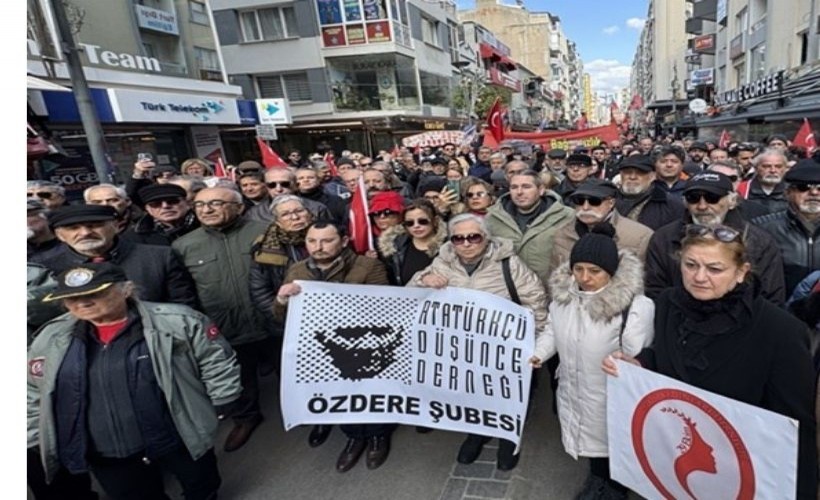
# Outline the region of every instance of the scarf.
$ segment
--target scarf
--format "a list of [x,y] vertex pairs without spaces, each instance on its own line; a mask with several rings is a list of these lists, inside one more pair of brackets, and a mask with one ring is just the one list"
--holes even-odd
[[288,247],[295,247],[298,249],[304,248],[304,242],[307,231],[307,228],[294,232],[289,232],[284,230],[276,224],[271,224],[263,235],[260,242],[254,252],[253,258],[256,263],[283,266],[289,262]]

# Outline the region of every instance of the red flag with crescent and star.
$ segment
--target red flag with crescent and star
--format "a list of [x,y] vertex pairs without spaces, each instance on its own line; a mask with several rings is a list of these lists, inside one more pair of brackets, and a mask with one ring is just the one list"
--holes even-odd
[[500,142],[504,140],[504,131],[503,114],[500,103],[500,98],[497,98],[488,112],[487,119],[488,129],[496,142]]
[[730,135],[726,129],[723,129],[719,137],[718,143],[718,147],[722,149],[726,149],[727,148],[729,144],[731,139]]
[[793,141],[793,145],[805,148],[810,156],[814,150],[817,149],[817,142],[810,123],[807,118],[803,118],[803,123],[796,135]]
[[266,169],[273,168],[286,168],[288,165],[265,141],[258,137],[256,139],[262,158],[262,162]]

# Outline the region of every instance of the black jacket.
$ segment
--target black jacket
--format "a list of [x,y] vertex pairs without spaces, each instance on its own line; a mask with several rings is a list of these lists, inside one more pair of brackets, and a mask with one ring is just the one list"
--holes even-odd
[[136,224],[122,233],[122,238],[136,243],[152,245],[166,246],[170,246],[174,240],[190,232],[199,227],[199,222],[191,210],[186,215],[183,224],[170,230],[164,230],[158,229],[155,221],[151,215],[146,213],[138,220]]
[[[644,367],[712,392],[799,420],[797,488],[797,499],[816,498],[817,456],[814,410],[815,406],[815,374],[810,353],[808,329],[806,325],[759,295],[749,298],[750,306],[742,317],[749,318],[739,330],[720,335],[701,337],[702,357],[688,354],[685,346],[698,341],[696,337],[683,337],[681,325],[693,319],[677,298],[681,294],[670,288],[656,299],[653,346],[643,351],[639,358]],[[702,370],[692,365],[703,365]],[[699,364],[695,358],[702,358]]]
[[772,193],[767,195],[763,190],[757,178],[755,178],[750,181],[748,193],[746,199],[757,202],[765,206],[770,213],[774,213],[788,209],[788,201],[785,196],[785,183],[782,182],[776,186]]
[[[621,215],[636,221],[652,229],[656,230],[669,223],[680,220],[686,212],[686,208],[681,201],[669,196],[660,186],[652,185],[648,191],[634,198],[626,198],[619,194],[616,204],[616,208]],[[643,204],[637,215],[630,217],[630,211],[642,202]]]
[[[744,234],[747,257],[752,266],[752,272],[760,282],[761,295],[778,306],[784,304],[786,297],[783,272],[783,262],[776,244],[767,232],[744,220],[736,210],[730,210],[724,220],[724,224],[737,230]],[[649,242],[645,265],[645,294],[652,299],[657,298],[666,287],[681,286],[682,280],[679,261],[677,254],[681,248],[681,241],[685,234],[685,227],[692,222],[688,212],[685,217],[660,228],[652,236]]]
[[820,268],[820,228],[820,224],[815,228],[813,233],[802,223],[791,208],[789,210],[767,215],[753,220],[752,222],[771,234],[779,247],[782,255],[784,270],[786,290],[786,295],[790,296],[797,284],[811,272]]
[[326,206],[333,218],[333,220],[339,224],[346,225],[348,220],[348,207],[344,200],[337,196],[326,193],[321,186],[309,193],[299,193],[299,196],[304,199],[311,200]]
[[280,336],[284,335],[284,325],[273,317],[273,306],[278,290],[283,283],[286,272],[291,265],[303,259],[303,255],[296,247],[289,245],[284,245],[282,249],[284,253],[280,255],[263,254],[259,252],[261,241],[257,241],[251,250],[251,260],[248,279],[251,302],[264,318],[264,328],[271,335]]
[[[137,298],[145,301],[178,303],[198,308],[197,294],[192,278],[182,263],[173,253],[170,247],[140,244],[118,239],[106,256],[106,260],[123,268],[129,280],[135,282]],[[75,252],[66,245],[65,250],[45,264],[55,274],[90,261],[90,258]]]

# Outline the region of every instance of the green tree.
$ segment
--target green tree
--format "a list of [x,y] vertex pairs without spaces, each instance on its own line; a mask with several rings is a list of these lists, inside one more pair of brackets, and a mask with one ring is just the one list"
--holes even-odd
[[511,101],[512,91],[509,89],[492,85],[485,85],[479,92],[478,99],[475,106],[475,111],[477,115],[483,119],[486,119],[486,116],[490,108],[498,97],[499,98],[502,106],[508,106]]

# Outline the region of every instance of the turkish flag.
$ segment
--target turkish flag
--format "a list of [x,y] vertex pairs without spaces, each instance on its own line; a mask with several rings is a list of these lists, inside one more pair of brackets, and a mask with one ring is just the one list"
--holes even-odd
[[[215,177],[222,178],[230,178],[235,181],[234,176],[228,174],[227,170],[221,157],[217,157],[215,162],[214,169],[214,173]],[[233,171],[230,173],[233,174]]]
[[350,240],[353,248],[357,254],[362,255],[369,250],[373,250],[373,236],[371,224],[368,213],[369,209],[366,188],[364,182],[363,175],[359,175],[357,187],[353,195],[350,206],[348,227]]
[[338,177],[338,171],[334,159],[330,153],[331,152],[326,152],[323,159],[328,164],[329,170],[331,177]]
[[262,163],[267,169],[272,168],[286,168],[288,165],[265,141],[258,137],[256,138],[262,157]]
[[500,99],[498,97],[490,109],[487,116],[487,128],[497,143],[504,140],[504,130],[503,115],[500,103]]
[[793,140],[793,145],[805,148],[810,156],[817,147],[817,142],[809,120],[804,117],[803,124]]
[[718,147],[722,149],[726,149],[728,146],[731,139],[730,135],[726,129],[723,129],[720,134],[718,143]]

